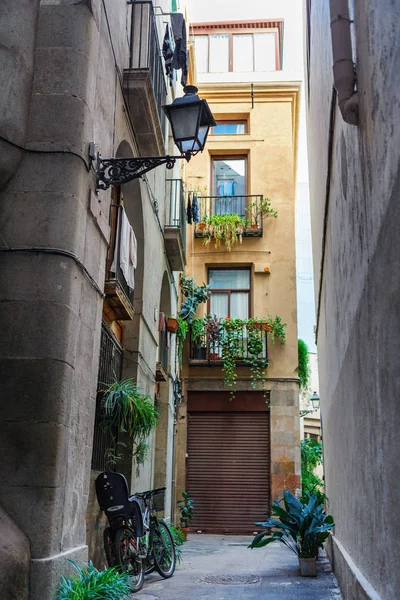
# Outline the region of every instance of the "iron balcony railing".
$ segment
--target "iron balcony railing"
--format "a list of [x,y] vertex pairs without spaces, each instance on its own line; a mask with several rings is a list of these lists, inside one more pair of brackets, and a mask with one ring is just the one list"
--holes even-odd
[[186,247],[186,217],[185,198],[182,179],[166,179],[166,198],[169,199],[169,210],[166,227],[173,227],[179,229],[182,239],[183,248],[185,253]]
[[113,255],[115,259],[115,270],[111,271],[111,266],[106,275],[106,281],[110,282],[117,281],[132,305],[133,305],[134,291],[128,284],[126,280],[120,265],[121,241],[122,213],[123,207],[122,205],[112,207],[117,211],[116,216],[116,227],[117,229],[114,242],[114,250]]
[[[190,340],[190,362],[206,366],[221,366],[223,360],[224,348],[224,341],[227,335],[225,331],[222,333],[220,339],[216,341],[208,341],[205,326],[202,333],[196,341]],[[260,333],[262,350],[256,355],[252,352],[252,346],[248,343],[249,339],[249,334],[245,325],[243,329],[235,334],[235,339],[228,348],[229,353],[234,352],[236,356],[236,363],[245,365],[251,362],[258,361],[260,365],[264,365],[268,364],[268,354],[267,331],[261,329]]]
[[151,1],[142,0],[136,1],[131,2],[132,7],[131,18],[130,50],[129,69],[141,73],[149,73],[151,78],[154,97],[163,136],[165,135],[165,114],[161,107],[166,104],[167,92],[164,76],[164,71],[153,5]]
[[98,391],[96,399],[96,410],[92,457],[92,470],[106,470],[106,450],[113,446],[112,437],[112,432],[106,431],[102,424],[102,404],[104,400],[104,394],[102,390],[106,385],[116,380],[120,380],[122,373],[122,364],[123,352],[122,347],[107,324],[104,321],[102,324],[100,350],[98,378]]
[[262,195],[236,195],[232,196],[198,196],[197,198],[199,209],[199,216],[200,220],[195,227],[195,236],[199,237],[203,236],[203,231],[206,223],[212,217],[220,216],[228,214],[236,214],[244,220],[244,228],[243,235],[248,237],[253,236],[257,237],[262,236],[263,226],[263,220],[261,216],[261,205]]

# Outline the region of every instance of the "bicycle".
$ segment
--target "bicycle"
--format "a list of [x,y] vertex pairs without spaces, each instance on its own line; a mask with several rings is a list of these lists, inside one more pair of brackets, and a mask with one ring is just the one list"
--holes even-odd
[[137,592],[142,588],[145,574],[149,574],[156,569],[162,577],[167,578],[171,577],[175,571],[176,561],[175,549],[173,539],[166,523],[151,513],[164,508],[165,487],[156,489],[130,496],[126,479],[121,473],[103,472],[97,478],[95,484],[98,503],[107,516],[110,525],[104,529],[104,546],[107,562],[110,567],[119,566],[131,576],[132,591]]

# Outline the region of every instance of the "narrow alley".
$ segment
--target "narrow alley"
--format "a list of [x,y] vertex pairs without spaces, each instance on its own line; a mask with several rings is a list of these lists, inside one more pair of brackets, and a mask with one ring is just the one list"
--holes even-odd
[[254,550],[248,550],[249,536],[198,535],[192,534],[183,546],[182,559],[172,579],[163,579],[155,573],[148,576],[141,591],[133,596],[134,600],[201,600],[205,599],[226,600],[287,600],[341,600],[341,595],[327,558],[323,557],[318,560],[318,578],[306,578],[300,577],[297,557],[282,545],[273,544],[265,548]]

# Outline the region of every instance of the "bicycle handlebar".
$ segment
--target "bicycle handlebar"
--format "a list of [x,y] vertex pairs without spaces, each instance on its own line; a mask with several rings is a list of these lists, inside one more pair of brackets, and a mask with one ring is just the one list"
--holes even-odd
[[161,488],[156,488],[152,490],[150,490],[143,492],[138,492],[133,495],[139,498],[145,499],[149,498],[154,495],[161,492],[166,491],[166,487],[159,487]]

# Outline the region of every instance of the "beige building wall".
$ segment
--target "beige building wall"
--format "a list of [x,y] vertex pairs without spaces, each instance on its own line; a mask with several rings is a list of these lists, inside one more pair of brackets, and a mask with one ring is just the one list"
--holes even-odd
[[[268,346],[269,361],[267,387],[270,391],[271,421],[272,500],[279,499],[284,488],[297,492],[300,488],[299,415],[299,400],[297,370],[297,331],[294,227],[296,146],[299,88],[298,84],[254,84],[254,104],[253,108],[249,86],[235,84],[222,86],[207,84],[200,87],[199,94],[207,100],[216,120],[248,119],[248,135],[209,135],[205,151],[190,162],[186,169],[187,190],[199,190],[204,195],[212,195],[211,180],[211,160],[216,155],[245,155],[248,159],[248,194],[258,194],[270,198],[279,215],[277,219],[270,217],[263,220],[263,238],[245,238],[228,252],[223,243],[216,249],[212,240],[206,247],[201,238],[194,238],[194,225],[187,226],[187,272],[199,284],[207,281],[209,267],[228,266],[248,266],[251,270],[251,303],[250,314],[253,318],[280,315],[287,324],[287,342],[283,345],[279,340]],[[221,368],[188,366],[188,344],[185,349],[183,375],[186,395],[189,390],[215,391],[228,389],[224,384]],[[182,405],[178,422],[178,495],[185,488],[186,421],[186,406]],[[238,391],[250,389],[249,370],[238,366]],[[196,316],[204,316],[207,311],[206,305],[201,305]],[[270,275],[263,270],[269,266]]]

